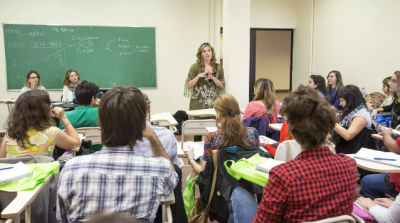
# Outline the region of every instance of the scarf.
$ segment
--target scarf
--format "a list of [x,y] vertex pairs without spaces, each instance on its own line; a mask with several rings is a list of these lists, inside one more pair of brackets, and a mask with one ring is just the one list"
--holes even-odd
[[78,82],[75,84],[74,84],[71,82],[69,82],[68,87],[71,91],[74,91],[77,85],[80,84],[81,81],[79,79]]
[[342,119],[340,123],[341,126],[343,127],[347,126],[346,127],[350,126],[352,121],[352,117],[362,109],[366,108],[364,104],[362,104],[357,107],[351,112]]

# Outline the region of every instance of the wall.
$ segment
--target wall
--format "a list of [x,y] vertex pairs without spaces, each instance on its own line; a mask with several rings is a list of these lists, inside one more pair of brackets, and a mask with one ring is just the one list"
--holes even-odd
[[274,84],[275,89],[280,90],[286,90],[290,89],[290,83],[291,41],[291,31],[276,31],[258,30],[256,33],[256,80],[260,78],[267,78],[271,80]]
[[[145,90],[152,102],[153,113],[164,112],[174,112],[179,109],[184,110],[188,109],[189,100],[183,96],[184,81],[187,76],[189,68],[196,60],[195,55],[198,47],[201,43],[209,41],[209,1],[170,0],[166,1],[150,0],[117,0],[113,1],[103,0],[71,0],[67,1],[37,0],[24,1],[20,0],[1,0],[0,5],[0,23],[58,24],[85,25],[128,26],[157,26],[157,89],[149,89]],[[18,92],[10,92],[6,91],[3,35],[2,28],[0,31],[0,98],[16,98],[21,94]],[[0,105],[0,131],[3,131],[3,124],[8,116],[8,112],[5,105]],[[61,91],[49,91],[52,100],[59,100],[62,93]]]
[[251,0],[251,15],[250,28],[296,28],[296,0]]
[[381,81],[386,77],[392,75],[395,70],[400,70],[400,43],[399,39],[400,33],[400,26],[398,9],[400,8],[400,1],[396,0],[316,0],[315,9],[315,23],[313,67],[315,73],[326,76],[330,70],[336,69],[341,71],[345,84],[354,84],[360,87],[365,87],[367,92],[381,91]]

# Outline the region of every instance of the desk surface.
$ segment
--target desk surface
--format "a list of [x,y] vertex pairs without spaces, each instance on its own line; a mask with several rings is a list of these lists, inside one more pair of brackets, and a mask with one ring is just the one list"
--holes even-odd
[[282,127],[283,124],[279,123],[280,124],[274,123],[276,124],[269,124],[269,127],[277,131],[281,131]]
[[18,216],[24,211],[26,207],[32,203],[41,190],[42,190],[46,183],[48,183],[53,176],[53,174],[51,174],[45,181],[45,182],[36,186],[35,189],[27,191],[21,191],[17,192],[17,196],[14,199],[1,213],[1,217],[4,218],[14,218]]
[[212,108],[210,109],[204,109],[196,110],[186,111],[187,115],[190,117],[203,117],[216,116],[216,113],[214,109]]
[[172,113],[161,113],[159,114],[155,114],[150,116],[151,122],[158,122],[165,121],[169,123],[169,125],[176,126],[174,125],[178,125],[178,123],[175,119],[171,114]]
[[382,173],[400,173],[400,168],[392,166],[374,162],[369,161],[356,158],[354,158],[355,154],[347,154],[347,155],[355,160],[357,164],[357,166],[363,169],[375,172]]

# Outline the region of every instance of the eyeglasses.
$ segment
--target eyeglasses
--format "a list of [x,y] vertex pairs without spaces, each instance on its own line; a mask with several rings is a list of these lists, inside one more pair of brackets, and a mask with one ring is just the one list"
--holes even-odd
[[34,79],[39,79],[39,77],[32,77],[28,78],[33,80]]

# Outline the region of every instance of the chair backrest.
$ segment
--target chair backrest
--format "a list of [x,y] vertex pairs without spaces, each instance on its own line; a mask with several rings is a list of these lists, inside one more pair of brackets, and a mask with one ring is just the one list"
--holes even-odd
[[14,157],[0,158],[0,163],[6,163],[15,164],[19,162],[26,163],[44,163],[53,162],[54,160],[54,158],[50,156],[36,155],[28,155],[24,156]]
[[101,139],[101,131],[100,127],[81,127],[83,128],[78,128],[75,130],[79,133],[82,133],[86,137],[85,140],[90,140],[92,141],[92,145],[95,145],[102,144]]
[[187,135],[206,135],[209,133],[206,128],[207,127],[216,127],[217,123],[216,120],[212,119],[201,119],[199,120],[191,120],[185,121],[182,125],[182,133],[181,146],[183,149],[184,136]]
[[310,222],[305,222],[308,223],[357,223],[355,219],[351,216],[349,215],[342,215],[340,216],[329,218],[324,219]]

